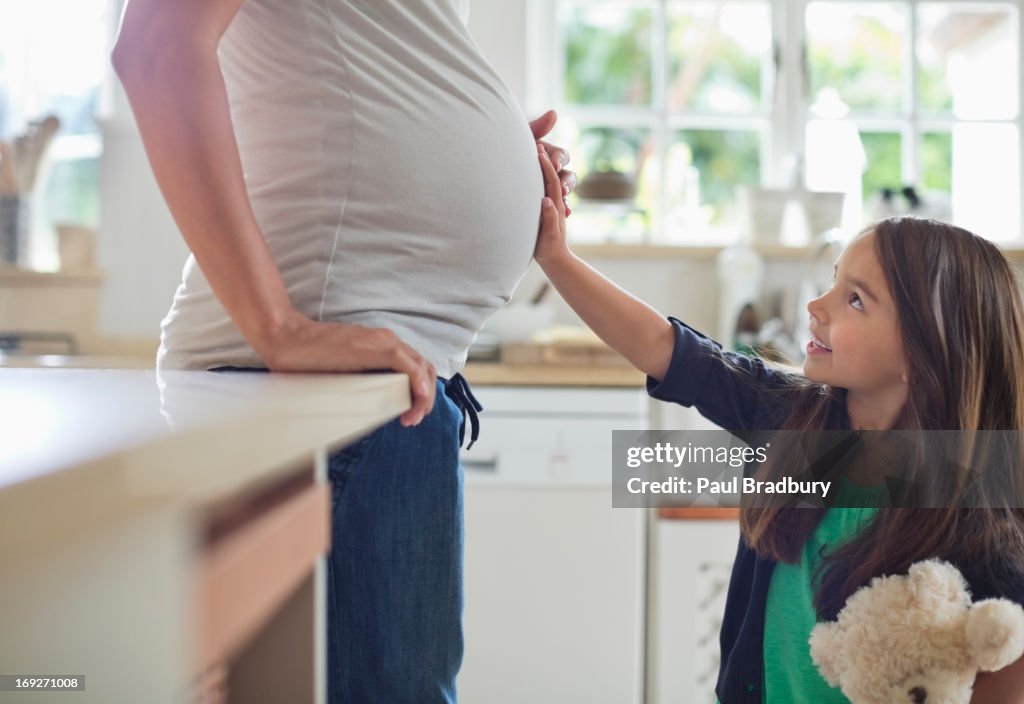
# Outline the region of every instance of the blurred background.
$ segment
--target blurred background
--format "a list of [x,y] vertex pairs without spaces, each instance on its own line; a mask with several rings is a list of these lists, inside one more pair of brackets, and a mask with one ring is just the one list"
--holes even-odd
[[[1018,266],[1023,261],[1021,175],[1021,0],[471,0],[469,27],[478,44],[531,118],[554,106],[561,118],[549,141],[567,146],[580,179],[568,230],[579,254],[626,289],[735,348],[799,364],[807,337],[806,302],[830,284],[835,257],[851,236],[879,217],[908,213],[951,220],[999,243]],[[459,686],[465,702],[712,702],[721,610],[738,533],[734,513],[672,514],[611,509],[608,464],[613,428],[707,428],[696,414],[648,399],[642,377],[580,328],[579,320],[531,266],[511,303],[487,322],[465,372],[487,410],[483,439],[466,458],[467,655]],[[150,366],[187,251],[152,178],[127,102],[110,69],[108,58],[124,0],[0,0],[0,365],[68,365],[99,355],[117,366]]]
[[[724,247],[743,242],[755,245],[767,268],[758,294],[771,296],[777,279],[808,278],[793,262],[812,263],[824,233],[837,226],[840,241],[878,217],[905,211],[952,220],[1012,249],[1020,242],[1023,204],[1021,196],[1020,7],[1018,2],[942,2],[795,0],[510,0],[471,3],[470,28],[484,52],[531,116],[555,106],[561,119],[552,139],[568,146],[581,181],[569,230],[574,242],[597,247],[588,254],[648,291],[649,269],[669,258],[678,266],[711,259]],[[6,211],[15,210],[22,240],[15,258],[20,270],[54,272],[61,269],[61,237],[65,238],[64,270],[96,273],[97,334],[107,346],[139,349],[150,343],[175,287],[186,252],[149,174],[126,101],[109,68],[108,56],[123,0],[0,0],[0,139],[13,146],[52,114],[60,126],[43,150],[32,181],[5,191]],[[705,301],[689,315],[712,327],[722,283],[714,276],[698,285]],[[694,298],[657,284],[653,302],[667,304]],[[540,275],[532,271],[525,282],[531,293],[537,290]],[[558,322],[574,322],[571,312],[556,305]]]

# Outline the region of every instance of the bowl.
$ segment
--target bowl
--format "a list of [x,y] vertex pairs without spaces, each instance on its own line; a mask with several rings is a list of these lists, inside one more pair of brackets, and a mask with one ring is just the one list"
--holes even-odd
[[501,342],[524,342],[529,340],[533,334],[551,325],[556,317],[554,307],[549,304],[534,304],[513,301],[497,311],[487,320],[481,332],[493,335]]

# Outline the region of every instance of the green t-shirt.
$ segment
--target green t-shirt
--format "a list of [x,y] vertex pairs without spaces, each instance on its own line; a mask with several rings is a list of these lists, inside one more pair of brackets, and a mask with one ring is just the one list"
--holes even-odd
[[852,538],[874,515],[884,496],[884,487],[863,487],[841,477],[837,489],[845,505],[862,506],[866,508],[834,508],[828,510],[820,523],[805,544],[798,564],[777,563],[773,571],[766,602],[764,637],[764,704],[786,704],[802,701],[818,704],[848,704],[847,698],[836,688],[830,687],[819,673],[811,658],[808,640],[816,621],[812,577],[821,559],[820,552],[822,548],[830,550]]

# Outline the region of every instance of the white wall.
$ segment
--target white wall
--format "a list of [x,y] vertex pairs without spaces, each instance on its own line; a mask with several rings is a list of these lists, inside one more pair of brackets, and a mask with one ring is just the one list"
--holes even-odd
[[[104,147],[100,173],[100,203],[101,213],[97,246],[97,259],[107,278],[101,293],[100,331],[103,336],[120,337],[156,338],[159,334],[159,323],[169,308],[188,250],[163,200],[149,166],[123,90],[111,70],[105,90],[101,119]],[[111,0],[115,17],[119,17],[122,0]]]
[[469,28],[481,51],[505,82],[520,104],[524,104],[527,91],[527,43],[526,28],[528,0],[472,0],[469,21]]
[[104,152],[101,170],[101,216],[98,239],[98,260],[107,277],[101,293],[100,333],[112,337],[158,337],[159,323],[169,308],[188,250],[169,213],[155,182],[133,123],[109,124],[104,127]]

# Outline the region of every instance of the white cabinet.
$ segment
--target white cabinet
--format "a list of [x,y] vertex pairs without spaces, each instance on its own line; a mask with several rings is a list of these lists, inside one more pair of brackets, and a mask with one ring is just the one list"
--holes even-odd
[[648,704],[715,704],[714,688],[719,668],[719,634],[727,589],[739,536],[737,520],[674,520],[658,519],[652,530],[652,555],[650,606],[650,677]]
[[[671,519],[653,514],[649,536],[651,557],[648,573],[648,669],[647,704],[715,704],[714,690],[720,662],[719,634],[727,589],[739,537],[738,519],[710,520],[692,519],[699,511],[668,511],[675,516],[687,515],[686,519]],[[652,425],[660,429],[708,430],[719,429],[693,409],[654,401]],[[712,510],[702,515],[721,515],[721,511]]]
[[643,388],[617,389],[476,386],[474,391],[485,407],[480,441],[462,457],[465,474],[466,551],[465,656],[458,684],[462,704],[566,704],[667,704],[713,702],[718,666],[718,631],[739,530],[736,520],[663,520],[650,510],[612,508],[611,479],[612,429],[702,429],[715,427],[691,409],[650,401]]
[[466,704],[500,704],[586,702],[590,704],[641,704],[644,689],[646,535],[648,511],[611,507],[611,430],[647,428],[647,397],[642,389],[597,389],[476,387],[474,391],[485,407],[480,441],[464,457],[465,476],[466,548],[465,658],[458,683],[460,701]]

